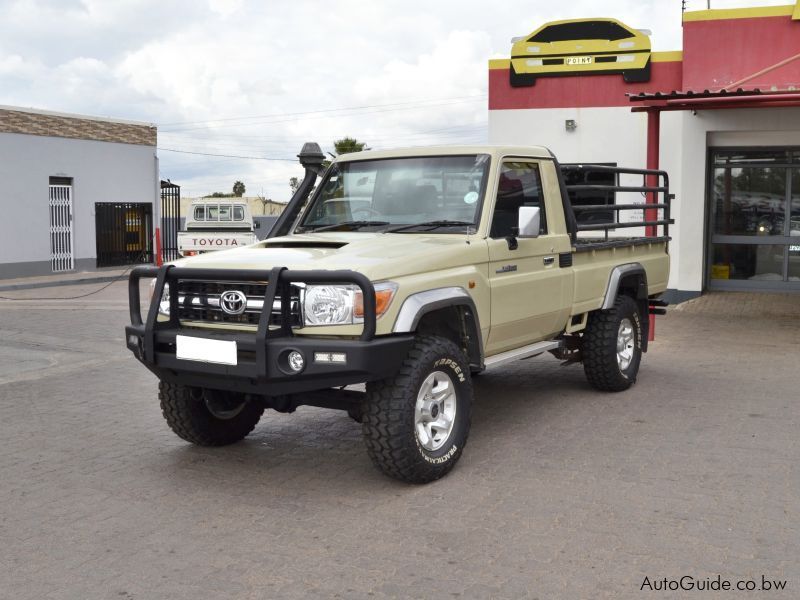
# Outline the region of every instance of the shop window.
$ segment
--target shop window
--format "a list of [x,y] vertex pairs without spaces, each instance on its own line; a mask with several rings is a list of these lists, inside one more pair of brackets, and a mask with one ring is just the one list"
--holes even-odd
[[735,168],[714,169],[713,198],[714,206],[713,233],[723,235],[745,235],[759,236],[782,235],[786,217],[785,209],[786,191],[786,168],[764,167],[739,167]]
[[[756,163],[761,164],[785,164],[790,162],[791,153],[785,149],[743,149],[739,150],[724,150],[716,151],[714,155],[716,164],[732,165],[745,163],[752,164]],[[795,156],[800,156],[796,151]]]
[[720,280],[783,281],[784,246],[768,244],[713,244],[713,260],[710,278]]

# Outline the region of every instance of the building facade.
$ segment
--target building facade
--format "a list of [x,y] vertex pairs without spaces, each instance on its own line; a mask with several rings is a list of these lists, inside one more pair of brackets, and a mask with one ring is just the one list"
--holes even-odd
[[[564,66],[557,74],[537,76],[534,85],[512,85],[511,59],[489,61],[489,139],[494,144],[541,144],[550,147],[562,162],[603,163],[640,168],[648,167],[648,139],[661,168],[669,173],[676,225],[670,229],[672,265],[669,287],[673,301],[693,297],[705,290],[800,290],[800,2],[786,6],[689,12],[683,13],[683,51],[651,53],[646,81],[632,81],[618,72],[588,72],[578,64],[573,71]],[[576,60],[611,62],[626,51],[618,50]],[[630,202],[636,199],[618,197],[610,202]],[[542,65],[542,59],[529,59],[531,64]]]
[[96,269],[153,261],[153,237],[160,191],[156,150],[157,128],[150,124],[0,106],[0,174],[6,191],[2,199],[3,218],[0,222],[0,279]]

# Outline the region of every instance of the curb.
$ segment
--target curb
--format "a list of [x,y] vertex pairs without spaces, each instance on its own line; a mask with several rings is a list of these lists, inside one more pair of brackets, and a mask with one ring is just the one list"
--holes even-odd
[[9,291],[33,289],[52,287],[56,287],[85,284],[90,283],[106,283],[118,280],[122,281],[127,279],[127,273],[123,275],[96,277],[79,278],[81,279],[60,280],[41,282],[22,283],[10,285],[0,285],[0,292]]

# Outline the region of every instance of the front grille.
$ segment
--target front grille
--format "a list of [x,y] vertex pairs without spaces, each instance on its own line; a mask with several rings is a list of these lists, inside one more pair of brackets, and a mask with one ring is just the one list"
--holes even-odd
[[[178,280],[178,317],[182,320],[258,326],[267,286],[267,282],[242,282]],[[220,306],[220,297],[225,291],[241,291],[247,299],[245,311],[237,316],[224,312]],[[289,326],[298,328],[301,324],[300,299],[300,288],[293,285],[290,288]],[[270,317],[270,326],[281,326],[281,299],[278,295],[273,304]]]

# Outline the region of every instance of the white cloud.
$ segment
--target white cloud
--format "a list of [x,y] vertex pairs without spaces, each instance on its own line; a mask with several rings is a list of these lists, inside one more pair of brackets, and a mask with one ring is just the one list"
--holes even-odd
[[236,12],[243,6],[243,0],[209,0],[208,4],[211,10],[223,16],[228,16]]
[[[574,0],[566,4],[543,0],[505,0],[499,3],[459,0],[387,0],[382,2],[299,0],[267,3],[259,0],[114,0],[0,0],[0,103],[159,122],[159,146],[206,153],[283,158],[294,157],[304,141],[317,140],[328,150],[335,138],[352,135],[375,147],[480,141],[485,139],[487,59],[508,54],[510,38],[530,31],[547,20],[597,15],[614,16],[632,25],[652,29],[655,49],[680,48],[680,2],[676,0]],[[162,174],[183,186],[188,195],[228,189],[235,179],[244,180],[249,190],[285,200],[289,192],[287,179],[300,171],[296,164],[160,152]],[[356,111],[334,111],[305,115],[288,114],[355,106],[370,107]],[[244,121],[220,120],[256,115],[277,115]]]

